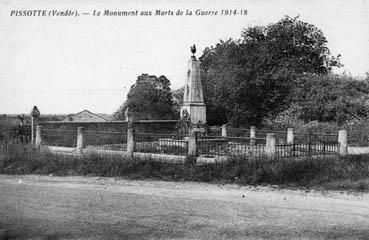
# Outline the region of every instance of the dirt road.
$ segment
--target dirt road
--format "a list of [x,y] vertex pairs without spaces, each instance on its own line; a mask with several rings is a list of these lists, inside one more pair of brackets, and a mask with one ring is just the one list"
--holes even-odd
[[241,187],[234,185],[219,186],[199,183],[179,183],[155,181],[133,181],[108,178],[29,176],[8,176],[0,175],[0,234],[9,238],[56,239],[154,239],[162,238],[171,239],[281,239],[369,239],[369,194],[357,195],[334,192],[329,193],[280,190],[269,188]]

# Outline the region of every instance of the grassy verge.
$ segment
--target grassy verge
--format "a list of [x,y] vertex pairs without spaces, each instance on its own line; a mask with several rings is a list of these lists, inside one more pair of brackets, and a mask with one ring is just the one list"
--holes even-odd
[[51,174],[63,176],[70,175],[87,175],[113,177],[122,177],[130,179],[153,179],[183,181],[194,181],[224,183],[234,183],[244,185],[261,185],[265,184],[278,185],[286,187],[301,187],[338,190],[369,191],[369,155],[360,155],[341,157],[311,158],[305,159],[286,159],[275,161],[267,161],[262,159],[254,160],[235,158],[228,162],[204,165],[182,164],[159,162],[150,160],[124,159],[120,156],[113,156],[87,155],[79,157],[53,154],[46,152],[40,152],[28,145],[12,145],[7,150],[0,153],[0,174]]

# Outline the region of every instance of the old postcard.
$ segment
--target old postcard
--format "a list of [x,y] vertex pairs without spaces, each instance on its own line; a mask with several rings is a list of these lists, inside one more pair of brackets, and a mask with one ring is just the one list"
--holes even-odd
[[369,239],[369,0],[350,1],[346,0],[172,0],[76,0],[0,0],[0,239],[262,239]]

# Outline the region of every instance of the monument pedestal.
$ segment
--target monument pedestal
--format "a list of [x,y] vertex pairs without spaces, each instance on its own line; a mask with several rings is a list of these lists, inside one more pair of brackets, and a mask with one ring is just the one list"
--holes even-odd
[[200,125],[205,125],[206,123],[206,108],[204,103],[183,103],[183,105],[181,107],[181,117],[183,117],[184,110],[186,110],[189,115],[191,123],[193,124]]

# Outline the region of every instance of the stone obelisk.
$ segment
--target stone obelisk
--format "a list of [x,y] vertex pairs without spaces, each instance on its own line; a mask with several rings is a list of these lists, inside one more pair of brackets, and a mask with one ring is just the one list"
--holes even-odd
[[200,76],[200,62],[196,59],[195,54],[196,50],[195,45],[190,48],[193,54],[188,62],[186,77],[186,81],[184,91],[183,103],[180,109],[181,118],[186,117],[186,114],[190,119],[191,125],[196,128],[201,128],[205,126],[206,122],[206,107],[204,103],[203,93],[201,81]]

